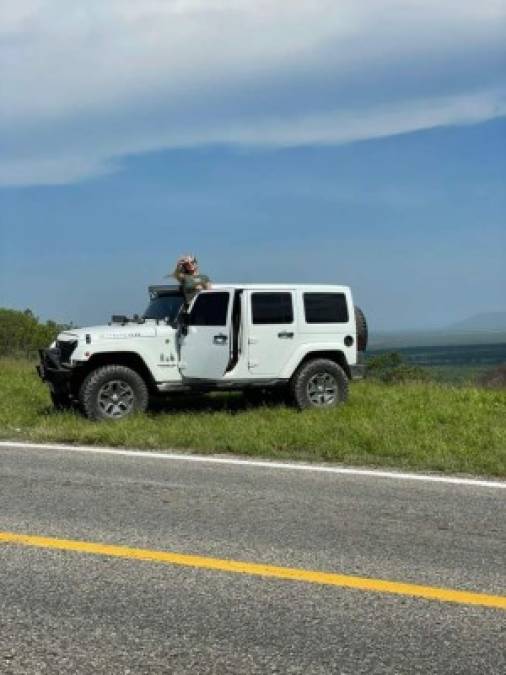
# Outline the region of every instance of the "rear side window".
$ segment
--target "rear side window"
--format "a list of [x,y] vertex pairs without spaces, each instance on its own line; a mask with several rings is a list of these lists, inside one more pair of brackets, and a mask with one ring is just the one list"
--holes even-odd
[[349,319],[347,303],[345,294],[341,293],[304,293],[304,307],[306,323],[346,323]]
[[225,292],[216,292],[214,293],[204,293],[197,296],[189,317],[189,321],[190,325],[201,326],[225,326],[227,323],[227,317],[229,298],[229,293]]
[[251,295],[252,301],[252,320],[253,324],[288,324],[293,323],[293,316],[292,297],[291,293],[285,292],[256,292]]

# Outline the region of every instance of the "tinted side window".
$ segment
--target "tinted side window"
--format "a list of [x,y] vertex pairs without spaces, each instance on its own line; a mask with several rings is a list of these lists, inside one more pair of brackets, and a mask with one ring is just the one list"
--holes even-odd
[[227,322],[227,315],[229,296],[228,292],[215,292],[209,293],[199,294],[196,299],[189,318],[189,324],[197,326],[225,326]]
[[342,293],[304,293],[304,302],[305,318],[307,323],[345,323],[349,320],[346,296]]
[[253,324],[288,324],[293,322],[293,317],[292,298],[291,293],[282,292],[278,293],[266,292],[257,292],[252,294],[252,320]]

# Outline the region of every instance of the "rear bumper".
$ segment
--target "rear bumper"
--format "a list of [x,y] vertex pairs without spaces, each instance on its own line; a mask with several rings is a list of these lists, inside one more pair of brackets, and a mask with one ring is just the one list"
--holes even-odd
[[363,379],[365,378],[366,370],[366,365],[364,364],[358,364],[356,365],[350,366],[350,372],[352,381],[353,380],[358,380]]
[[49,384],[50,388],[54,391],[70,393],[70,382],[72,375],[73,369],[62,364],[61,361],[61,354],[59,348],[51,348],[39,350],[40,364],[35,367],[41,380]]

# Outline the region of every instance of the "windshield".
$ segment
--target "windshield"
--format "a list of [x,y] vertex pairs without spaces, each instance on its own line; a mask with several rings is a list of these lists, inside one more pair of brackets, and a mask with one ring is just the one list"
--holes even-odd
[[174,293],[170,294],[167,294],[155,296],[151,301],[143,315],[144,319],[154,319],[161,320],[168,319],[169,323],[175,321],[184,299],[182,295],[178,293]]

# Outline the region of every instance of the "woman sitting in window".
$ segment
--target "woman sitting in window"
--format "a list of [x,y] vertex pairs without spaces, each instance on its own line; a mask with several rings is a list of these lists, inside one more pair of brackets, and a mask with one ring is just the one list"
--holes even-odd
[[192,255],[187,255],[179,258],[177,262],[175,270],[172,276],[178,281],[185,298],[185,303],[189,305],[197,293],[201,290],[206,290],[212,287],[208,275],[200,274],[196,257]]

